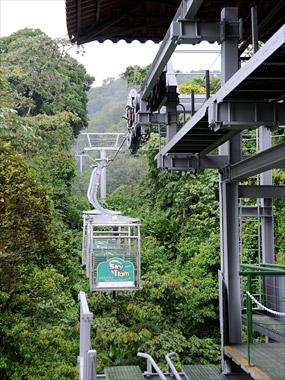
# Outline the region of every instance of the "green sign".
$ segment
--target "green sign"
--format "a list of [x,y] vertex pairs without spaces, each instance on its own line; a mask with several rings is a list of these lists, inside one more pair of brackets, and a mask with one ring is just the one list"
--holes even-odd
[[122,286],[127,287],[134,286],[134,266],[131,262],[125,261],[118,257],[114,257],[105,262],[101,262],[98,266],[97,271],[97,287],[111,287]]

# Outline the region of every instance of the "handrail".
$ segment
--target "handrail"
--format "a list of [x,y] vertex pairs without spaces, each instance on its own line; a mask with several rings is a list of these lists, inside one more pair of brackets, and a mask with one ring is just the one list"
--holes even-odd
[[168,371],[171,375],[171,371],[172,373],[176,379],[177,380],[182,380],[173,363],[171,359],[171,357],[175,356],[177,354],[174,352],[171,353],[167,354],[165,357],[166,360],[168,365]]
[[[264,276],[280,276],[285,275],[285,270],[279,270],[271,268],[267,268],[265,262],[262,267],[248,264],[241,264],[241,267],[254,269],[250,271],[239,271],[239,275],[243,276],[247,276],[247,281],[246,304],[246,309],[247,331],[247,338],[248,360],[248,364],[250,367],[250,344],[253,343],[252,308],[252,301],[253,297],[251,294],[251,285],[252,277],[258,275],[262,277],[262,281],[264,285]],[[275,265],[280,269],[280,266]],[[285,267],[281,265],[282,269]]]
[[167,380],[166,378],[155,362],[154,359],[148,354],[139,352],[138,351],[137,356],[147,359],[147,374],[151,374],[151,366],[155,369],[157,373],[161,380]]
[[280,272],[280,269],[285,271],[285,266],[280,264],[281,265],[275,264],[270,264],[264,263],[260,265],[261,266],[250,264],[240,264],[240,267],[248,269],[251,269],[255,271],[275,271]]
[[283,312],[278,312],[274,310],[272,310],[268,308],[259,302],[252,294],[247,291],[246,294],[248,294],[249,297],[260,307],[264,310],[268,312],[273,314],[274,315],[281,316],[285,316],[285,313]]
[[285,271],[285,265],[279,264],[265,263],[261,263],[260,266],[274,267],[275,268],[284,269]]

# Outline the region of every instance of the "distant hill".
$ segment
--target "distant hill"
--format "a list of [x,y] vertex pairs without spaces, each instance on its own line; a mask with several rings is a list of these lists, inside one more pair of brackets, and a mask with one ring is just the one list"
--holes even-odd
[[89,90],[88,95],[89,100],[87,108],[88,109],[89,119],[92,120],[97,112],[101,111],[104,105],[111,103],[115,103],[121,101],[126,101],[127,95],[130,89],[126,87],[125,81],[121,79],[108,78],[103,81],[103,85],[99,87],[93,87]]

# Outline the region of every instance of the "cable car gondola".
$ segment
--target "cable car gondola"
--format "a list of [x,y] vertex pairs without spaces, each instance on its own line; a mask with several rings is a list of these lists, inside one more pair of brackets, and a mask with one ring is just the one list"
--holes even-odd
[[100,164],[94,168],[90,180],[88,191],[88,199],[95,209],[83,212],[83,239],[82,262],[86,267],[86,274],[89,279],[91,291],[104,290],[133,290],[140,289],[140,219],[120,215],[120,213],[103,208],[99,203],[97,199],[97,194],[101,170],[107,166],[107,160],[103,160]]

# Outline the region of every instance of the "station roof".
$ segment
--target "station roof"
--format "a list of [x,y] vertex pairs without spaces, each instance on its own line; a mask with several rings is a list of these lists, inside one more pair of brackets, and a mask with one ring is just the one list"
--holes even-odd
[[[156,42],[160,42],[163,38],[171,22],[174,19],[182,0],[155,1],[140,0],[136,1],[108,0],[66,0],[66,13],[68,34],[71,41],[78,44],[81,44],[93,41],[103,42],[108,39],[115,43],[122,39],[129,43],[135,40],[142,42],[149,40]],[[244,20],[243,27],[243,41],[244,49],[251,41],[251,30],[250,9],[254,6],[258,6],[259,33],[259,39],[264,42],[277,30],[284,24],[285,4],[284,0],[241,0],[237,1],[227,0],[190,0],[192,10],[192,17],[198,19],[202,22],[220,22],[220,11],[225,7],[239,7],[239,17]]]

